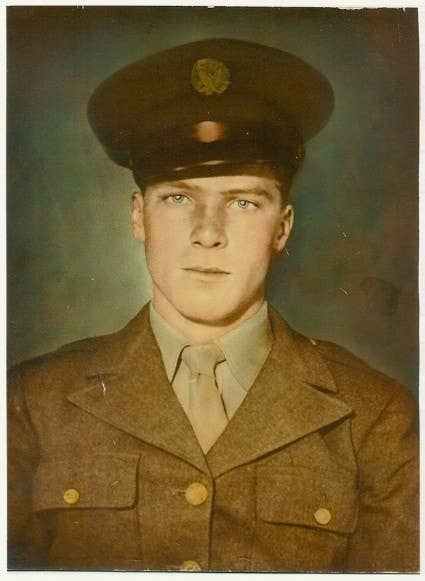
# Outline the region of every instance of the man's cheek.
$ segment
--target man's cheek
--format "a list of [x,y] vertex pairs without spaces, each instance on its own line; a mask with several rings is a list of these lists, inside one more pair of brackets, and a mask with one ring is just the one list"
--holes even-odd
[[255,236],[252,236],[252,231],[250,237],[242,248],[244,248],[244,256],[248,262],[249,259],[254,262],[264,263],[273,253],[274,245],[274,239],[270,234],[261,232],[261,230],[255,232]]
[[155,258],[157,260],[165,260],[169,258],[173,250],[174,246],[172,239],[168,239],[165,235],[161,235],[156,233],[147,237],[145,244],[145,250],[147,257]]

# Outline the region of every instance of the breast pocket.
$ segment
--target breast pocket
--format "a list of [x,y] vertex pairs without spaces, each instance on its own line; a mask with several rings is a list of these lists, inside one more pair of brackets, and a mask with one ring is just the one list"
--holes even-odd
[[358,506],[358,497],[355,474],[314,471],[310,469],[289,467],[285,469],[273,470],[268,467],[257,470],[257,518],[254,557],[259,569],[267,569],[306,571],[317,571],[336,570],[342,566],[348,537],[356,529]]
[[33,510],[49,520],[51,528],[54,532],[50,552],[50,563],[53,568],[82,569],[111,568],[122,565],[124,561],[134,562],[140,560],[139,531],[137,514],[138,474],[139,455],[122,455],[92,455],[81,458],[71,458],[63,460],[45,459],[40,464],[33,480]]

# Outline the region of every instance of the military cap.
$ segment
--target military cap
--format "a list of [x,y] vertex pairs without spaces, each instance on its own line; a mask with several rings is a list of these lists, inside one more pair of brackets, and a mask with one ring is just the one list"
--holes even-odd
[[140,187],[162,179],[244,173],[260,173],[259,168],[271,168],[280,175],[292,177],[302,162],[304,151],[303,145],[325,125],[333,109],[333,92],[329,81],[312,66],[290,53],[255,43],[232,39],[208,39],[179,46],[153,55],[133,63],[118,71],[98,86],[88,102],[88,116],[90,124],[109,157],[119,165],[131,168]]

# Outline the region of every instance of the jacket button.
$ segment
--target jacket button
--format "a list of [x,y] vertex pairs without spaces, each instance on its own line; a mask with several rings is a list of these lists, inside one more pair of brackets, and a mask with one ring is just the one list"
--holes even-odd
[[207,500],[208,496],[208,490],[204,484],[198,482],[194,482],[188,486],[185,492],[185,497],[187,502],[193,506],[197,506],[203,504]]
[[78,503],[80,496],[79,492],[75,489],[70,489],[66,490],[63,496],[64,501],[68,504],[71,505]]
[[183,562],[180,568],[181,571],[202,571],[201,567],[196,561],[192,560],[188,560]]
[[325,508],[320,508],[314,513],[314,517],[318,524],[325,525],[326,525],[330,522],[331,518],[331,514],[329,510]]

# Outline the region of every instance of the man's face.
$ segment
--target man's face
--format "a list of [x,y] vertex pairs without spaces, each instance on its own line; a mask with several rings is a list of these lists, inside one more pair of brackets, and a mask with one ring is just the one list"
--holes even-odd
[[136,194],[133,203],[133,228],[136,238],[145,244],[147,264],[152,278],[154,304],[177,313],[190,321],[211,325],[229,324],[256,310],[263,302],[266,276],[273,256],[284,248],[292,226],[293,214],[292,207],[282,203],[279,185],[273,178],[247,175],[195,178],[182,181],[162,182],[148,187],[144,195]]

